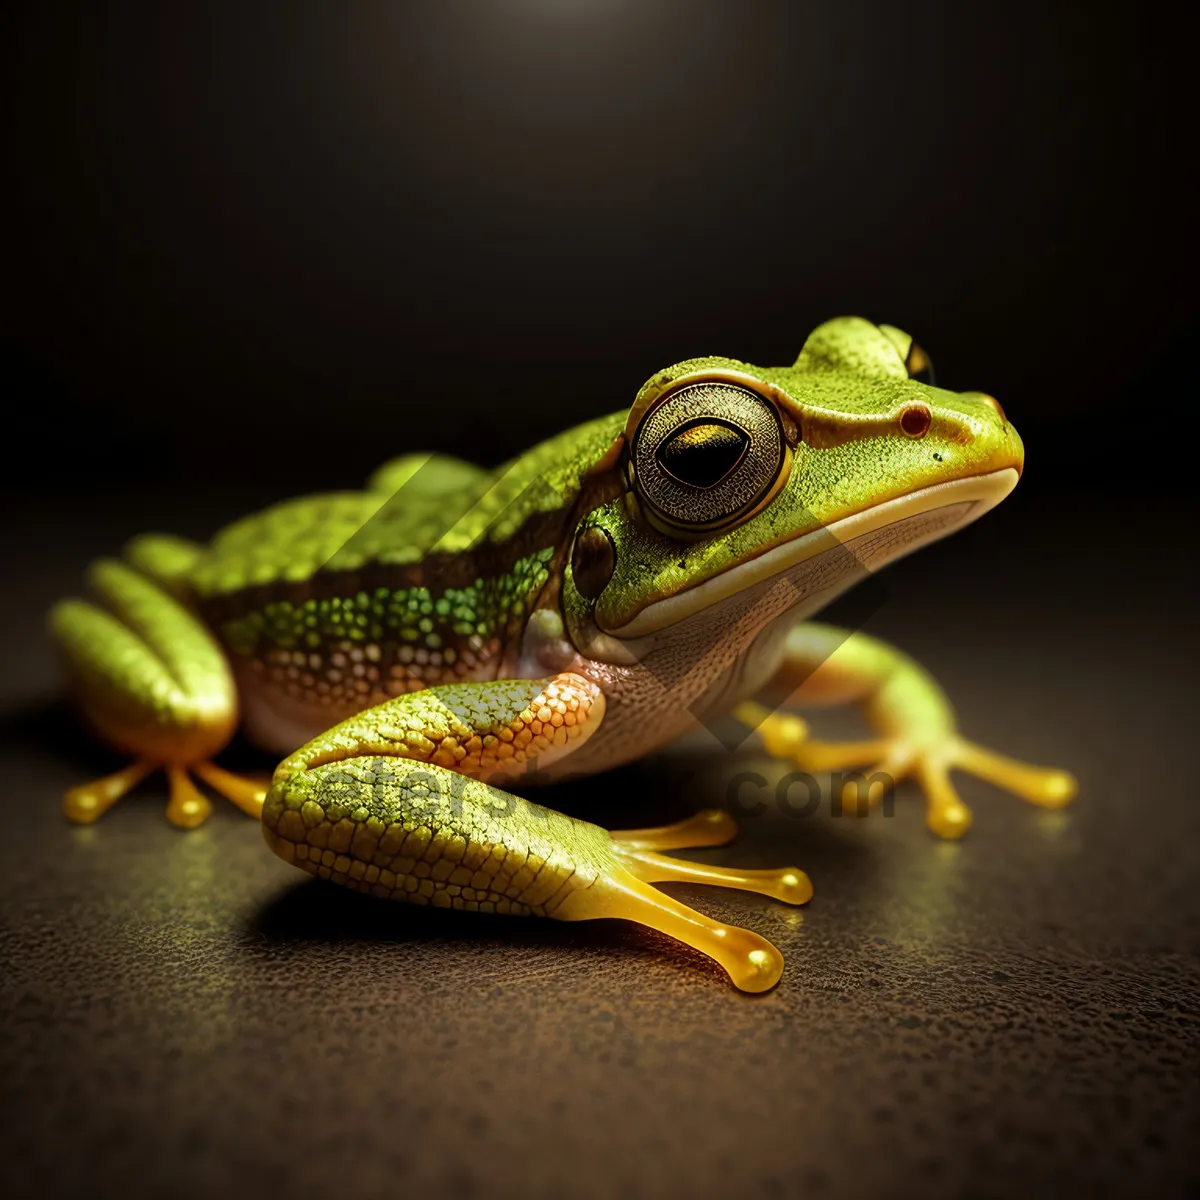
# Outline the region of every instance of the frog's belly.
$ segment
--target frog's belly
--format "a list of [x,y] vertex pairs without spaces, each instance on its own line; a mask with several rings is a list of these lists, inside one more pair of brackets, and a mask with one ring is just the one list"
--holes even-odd
[[246,660],[231,656],[241,709],[241,728],[248,739],[268,752],[282,756],[289,754],[342,721],[368,708],[394,700],[406,692],[413,692],[442,683],[458,683],[495,678],[498,660],[490,661],[467,673],[455,673],[450,679],[425,681],[410,679],[388,691],[376,685],[352,700],[314,700],[298,694]]
[[[419,676],[399,662],[395,644],[379,643],[371,660],[365,660],[362,651],[345,645],[335,647],[335,654],[348,655],[354,660],[343,665],[333,656],[323,665],[326,670],[331,666],[340,672],[338,680],[349,673],[354,688],[321,686],[334,677],[315,678],[322,667],[313,663],[285,666],[229,654],[239,694],[242,730],[250,740],[267,751],[283,756],[292,752],[353,714],[427,687],[495,679],[500,662],[498,639],[469,664],[460,659],[455,668],[425,667]],[[311,670],[312,677],[302,673]]]
[[234,671],[238,687],[241,710],[241,729],[250,741],[268,752],[282,757],[294,751],[334,725],[352,715],[363,706],[316,705],[290,696],[252,672],[240,662],[235,662]]

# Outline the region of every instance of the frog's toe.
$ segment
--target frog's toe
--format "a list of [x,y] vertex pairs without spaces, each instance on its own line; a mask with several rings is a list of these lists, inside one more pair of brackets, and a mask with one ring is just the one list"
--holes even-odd
[[212,805],[204,794],[200,792],[186,771],[179,766],[167,766],[167,774],[169,785],[169,798],[166,814],[171,823],[180,828],[189,829],[199,826],[211,815]]
[[770,990],[780,979],[785,961],[776,946],[751,930],[718,922],[651,886],[655,882],[681,881],[706,883],[751,890],[792,903],[804,903],[811,895],[811,887],[804,873],[792,868],[776,871],[746,872],[707,867],[666,858],[649,851],[623,850],[619,843],[613,843],[614,860],[592,887],[575,891],[564,901],[557,915],[569,920],[611,918],[630,920],[662,933],[712,958],[723,968],[736,987],[749,993]]
[[614,848],[617,858],[630,873],[646,883],[673,882],[698,883],[754,892],[789,904],[800,905],[807,903],[813,897],[813,888],[808,876],[796,867],[746,870],[707,865],[669,857],[652,851],[615,843]]
[[792,763],[803,770],[818,771],[840,770],[878,764],[894,755],[896,744],[893,739],[874,739],[843,742],[827,742],[810,739],[808,723],[792,712],[773,712],[756,702],[743,702],[735,711],[735,717],[756,731],[767,754]]
[[233,803],[244,812],[256,820],[260,818],[265,798],[270,782],[266,776],[244,776],[233,773],[208,760],[203,760],[192,764],[192,768],[198,776],[214,790]]
[[665,826],[610,832],[609,837],[628,849],[651,850],[667,850],[726,845],[738,834],[737,824],[729,814],[718,808],[702,811],[679,822]]
[[1031,765],[987,749],[965,739],[955,738],[953,764],[970,773],[1041,807],[1058,810],[1070,803],[1077,796],[1078,786],[1075,776],[1064,770]]
[[169,786],[168,819],[179,828],[190,829],[202,824],[212,812],[212,805],[191,779],[189,772],[193,772],[210,787],[256,820],[260,818],[268,786],[268,781],[236,775],[207,760],[189,763],[187,768],[171,765],[166,767]]
[[927,802],[926,823],[929,829],[938,836],[948,840],[957,840],[967,832],[974,820],[971,811],[962,801],[950,778],[948,764],[938,757],[926,755],[917,760],[914,772],[915,777],[925,793]]
[[155,769],[156,764],[151,760],[140,759],[133,762],[113,774],[69,789],[64,796],[63,809],[66,816],[75,823],[89,824],[97,819],[117,801]]
[[[840,801],[843,808],[861,815],[875,807],[894,790],[897,783],[912,773],[916,756],[914,750],[906,743],[899,740],[855,743],[814,743],[811,755],[806,757],[805,768],[809,770],[851,771],[841,783]],[[865,760],[869,765],[863,769],[858,769]]]

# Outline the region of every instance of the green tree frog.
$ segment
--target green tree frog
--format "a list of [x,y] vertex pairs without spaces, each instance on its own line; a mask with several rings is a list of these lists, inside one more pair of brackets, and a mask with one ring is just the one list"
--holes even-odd
[[[685,361],[653,375],[628,410],[581,424],[490,472],[446,456],[408,455],[382,466],[361,491],[296,498],[234,523],[204,546],[157,534],[135,538],[121,560],[99,560],[89,572],[91,598],[59,602],[49,620],[74,698],[93,729],[133,759],[123,771],[68,792],[66,815],[88,823],[155,768],[166,769],[170,820],[187,829],[211,811],[193,776],[259,819],[270,849],[306,872],[359,891],[422,905],[573,920],[619,916],[651,926],[713,957],[742,990],[763,991],[780,979],[782,955],[757,933],[717,923],[651,885],[682,879],[751,890],[794,904],[809,900],[812,886],[799,868],[749,871],[700,865],[665,852],[729,841],[736,828],[726,813],[705,812],[674,826],[612,832],[536,805],[508,788],[613,767],[657,750],[715,714],[729,712],[755,730],[768,752],[811,770],[869,768],[894,781],[911,776],[923,791],[932,832],[959,838],[971,820],[949,777],[958,767],[1050,809],[1068,803],[1076,789],[1070,774],[1015,762],[963,738],[939,685],[905,654],[870,637],[806,620],[865,573],[974,520],[1009,494],[1023,469],[1023,444],[995,398],[932,387],[925,353],[900,329],[847,316],[817,327],[792,366],[763,368],[719,356]],[[755,699],[771,686],[797,705],[859,702],[876,734],[863,742],[820,744],[790,710],[770,711]],[[250,738],[283,758],[267,788],[213,763],[240,723]]]

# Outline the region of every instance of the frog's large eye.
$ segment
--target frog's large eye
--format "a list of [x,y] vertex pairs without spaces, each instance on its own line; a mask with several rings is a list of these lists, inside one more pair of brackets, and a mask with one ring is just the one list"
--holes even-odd
[[906,356],[905,365],[909,377],[932,387],[935,383],[935,376],[932,361],[920,345],[913,341]]
[[877,328],[892,343],[904,365],[908,377],[930,386],[935,384],[933,365],[927,353],[908,333],[898,327],[881,323]]
[[723,528],[750,514],[770,497],[790,456],[777,409],[771,402],[748,388],[722,381],[699,381],[672,391],[646,413],[634,433],[630,462],[634,487],[653,522],[670,532],[697,533]]

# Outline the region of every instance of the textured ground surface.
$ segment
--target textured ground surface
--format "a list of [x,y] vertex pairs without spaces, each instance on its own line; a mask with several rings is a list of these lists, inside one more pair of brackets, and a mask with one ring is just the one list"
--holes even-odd
[[[225,804],[199,832],[181,835],[163,819],[164,785],[152,780],[90,830],[68,827],[56,811],[61,790],[110,764],[54,704],[54,668],[37,635],[42,608],[75,584],[87,556],[110,550],[147,521],[144,512],[48,514],[4,533],[9,575],[0,687],[4,836],[0,849],[0,1088],[4,1101],[0,1186],[6,1194],[246,1194],[635,1195],[1006,1195],[1038,1185],[1175,1196],[1200,1185],[1194,1140],[1200,1117],[1200,811],[1195,800],[1195,567],[1177,560],[1187,524],[1146,533],[1085,502],[1021,504],[1011,506],[885,575],[889,596],[867,627],[910,648],[945,681],[969,734],[1011,753],[1076,769],[1083,795],[1069,815],[1041,814],[970,780],[962,784],[977,824],[961,845],[935,843],[906,787],[892,817],[791,819],[771,803],[734,846],[695,857],[758,866],[793,861],[811,873],[817,897],[802,915],[752,896],[679,886],[676,895],[773,938],[788,958],[782,984],[764,997],[737,995],[710,963],[651,934],[610,922],[576,926],[409,910],[313,882],[269,854],[256,827]],[[759,771],[767,801],[779,768],[699,742],[689,749],[542,799],[616,826],[721,803],[738,771]],[[156,512],[153,523],[203,533],[233,504],[219,499],[208,514]],[[227,763],[267,765],[235,747]]]

